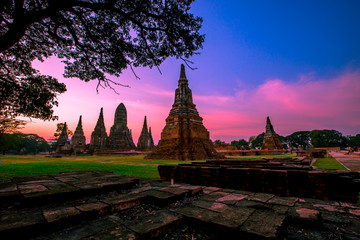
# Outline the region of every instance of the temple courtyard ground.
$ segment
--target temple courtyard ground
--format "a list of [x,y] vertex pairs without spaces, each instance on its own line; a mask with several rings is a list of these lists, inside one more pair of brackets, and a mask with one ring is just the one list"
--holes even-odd
[[[54,158],[38,155],[36,156],[4,156],[0,158],[0,239],[167,239],[285,239],[289,240],[332,239],[360,239],[360,204],[295,197],[281,197],[273,194],[167,182],[160,181],[157,167],[161,164],[191,163],[182,161],[145,160],[143,156],[85,156]],[[359,167],[360,158],[332,152],[333,158],[321,159],[320,165],[337,169],[343,166],[337,160],[352,171]],[[256,156],[257,158],[280,157],[278,156]],[[281,155],[288,158],[293,155]],[[247,156],[242,159],[255,158]]]
[[309,239],[360,239],[360,205],[351,203],[291,197],[279,197],[271,194],[184,184],[173,184],[156,180],[132,178],[108,172],[90,171],[36,176],[21,177],[0,180],[0,239],[294,239],[298,240]]
[[360,153],[348,154],[347,155],[347,151],[342,151],[338,152],[332,151],[334,152],[330,152],[331,157],[332,156],[346,168],[348,169],[346,170],[356,171],[360,171]]

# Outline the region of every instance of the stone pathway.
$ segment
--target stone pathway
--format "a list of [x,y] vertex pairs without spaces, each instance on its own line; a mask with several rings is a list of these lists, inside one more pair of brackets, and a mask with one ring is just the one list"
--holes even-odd
[[329,153],[332,156],[345,167],[352,171],[360,171],[360,155],[346,155],[346,152],[335,152],[333,151]]
[[164,239],[284,239],[284,238],[297,240],[310,239],[360,239],[360,206],[357,204],[290,197],[280,197],[270,194],[183,184],[172,184],[155,180],[131,178],[107,172],[78,172],[52,175],[18,178],[0,181],[0,239]]

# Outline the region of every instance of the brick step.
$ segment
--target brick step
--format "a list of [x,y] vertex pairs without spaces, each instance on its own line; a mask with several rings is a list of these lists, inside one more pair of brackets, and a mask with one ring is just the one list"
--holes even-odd
[[83,199],[76,201],[68,201],[61,204],[50,204],[39,207],[27,208],[21,208],[17,207],[5,209],[0,212],[0,236],[12,238],[16,237],[21,238],[38,235],[40,233],[44,233],[44,229],[51,231],[62,229],[73,224],[88,220],[96,219],[103,216],[119,212],[142,203],[152,203],[156,205],[163,206],[188,197],[194,196],[202,191],[201,187],[181,185],[153,187],[149,185],[135,189],[131,192],[126,194],[120,194],[116,196],[100,196],[96,199]]
[[46,240],[59,239],[133,239],[131,240],[140,239],[144,239],[148,240],[157,239],[165,234],[175,230],[182,222],[182,216],[172,213],[167,210],[160,210],[155,213],[141,218],[141,221],[135,220],[131,220],[125,221],[115,214],[90,221],[81,223],[77,225],[73,225],[71,228],[56,232],[49,235],[37,236],[36,239]]
[[2,180],[0,183],[0,206],[8,206],[19,205],[36,207],[45,204],[75,199],[86,196],[94,196],[96,195],[114,191],[121,191],[131,189],[139,184],[139,179],[123,176],[109,172],[70,172],[61,174],[34,176],[18,177],[9,180]]

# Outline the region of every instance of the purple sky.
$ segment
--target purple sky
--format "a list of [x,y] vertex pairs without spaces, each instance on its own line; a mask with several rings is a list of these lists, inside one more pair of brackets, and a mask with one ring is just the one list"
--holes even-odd
[[[195,103],[200,114],[204,119],[204,125],[209,131],[212,140],[219,139],[228,142],[241,139],[248,140],[250,136],[256,136],[265,130],[266,117],[269,116],[277,133],[285,136],[297,131],[319,129],[335,129],[346,135],[360,134],[360,13],[360,1],[265,1],[202,1],[194,2],[191,12],[202,17],[204,21],[202,31],[206,36],[204,47],[197,56],[190,59],[198,69],[193,71],[187,68],[186,72]],[[179,75],[181,60],[168,59],[160,67],[162,75],[155,69],[139,68],[135,70],[141,79],[137,81],[129,69],[119,78],[112,79],[128,85],[132,88],[116,88],[121,95],[117,95],[109,89],[100,89],[99,95],[95,92],[96,83],[84,83],[77,79],[66,79],[62,78],[63,64],[55,57],[47,59],[44,63],[34,62],[34,66],[43,73],[55,76],[67,85],[68,91],[58,97],[59,107],[55,108],[55,114],[59,116],[59,121],[45,122],[35,119],[27,125],[23,132],[36,133],[46,139],[50,138],[55,131],[57,122],[67,122],[71,130],[75,130],[79,115],[83,115],[83,127],[88,143],[97,120],[100,108],[104,108],[105,125],[108,132],[113,123],[115,110],[120,101],[125,104],[128,114],[128,127],[133,130],[133,139],[137,142],[142,126],[144,116],[146,115],[156,143],[165,124],[165,120],[171,108]]]

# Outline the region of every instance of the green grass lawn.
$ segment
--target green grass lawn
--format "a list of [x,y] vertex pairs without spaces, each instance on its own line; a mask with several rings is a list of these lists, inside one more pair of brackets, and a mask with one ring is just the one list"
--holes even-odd
[[12,178],[18,176],[40,175],[47,174],[54,174],[62,172],[77,171],[89,171],[93,170],[100,171],[111,171],[115,173],[131,176],[146,178],[150,178],[159,179],[157,167],[160,164],[168,164],[191,163],[191,161],[161,160],[145,160],[143,155],[131,156],[73,156],[58,158],[50,158],[40,155],[31,156],[9,155],[4,156],[0,156],[0,178]]
[[[124,175],[137,177],[159,179],[157,167],[160,164],[182,164],[194,162],[192,161],[162,160],[150,160],[144,159],[144,155],[126,156],[65,156],[61,158],[51,158],[40,155],[0,155],[0,178],[12,178],[18,176],[40,175],[47,174],[54,174],[62,172],[75,171],[112,171],[112,172]],[[281,157],[292,157],[296,155],[287,154],[285,155],[271,155],[249,156],[233,157],[231,158],[244,159],[255,159]]]
[[336,159],[330,156],[327,158],[321,158],[317,159],[315,163],[312,165],[318,168],[326,169],[341,170],[346,170],[346,168],[339,163]]

